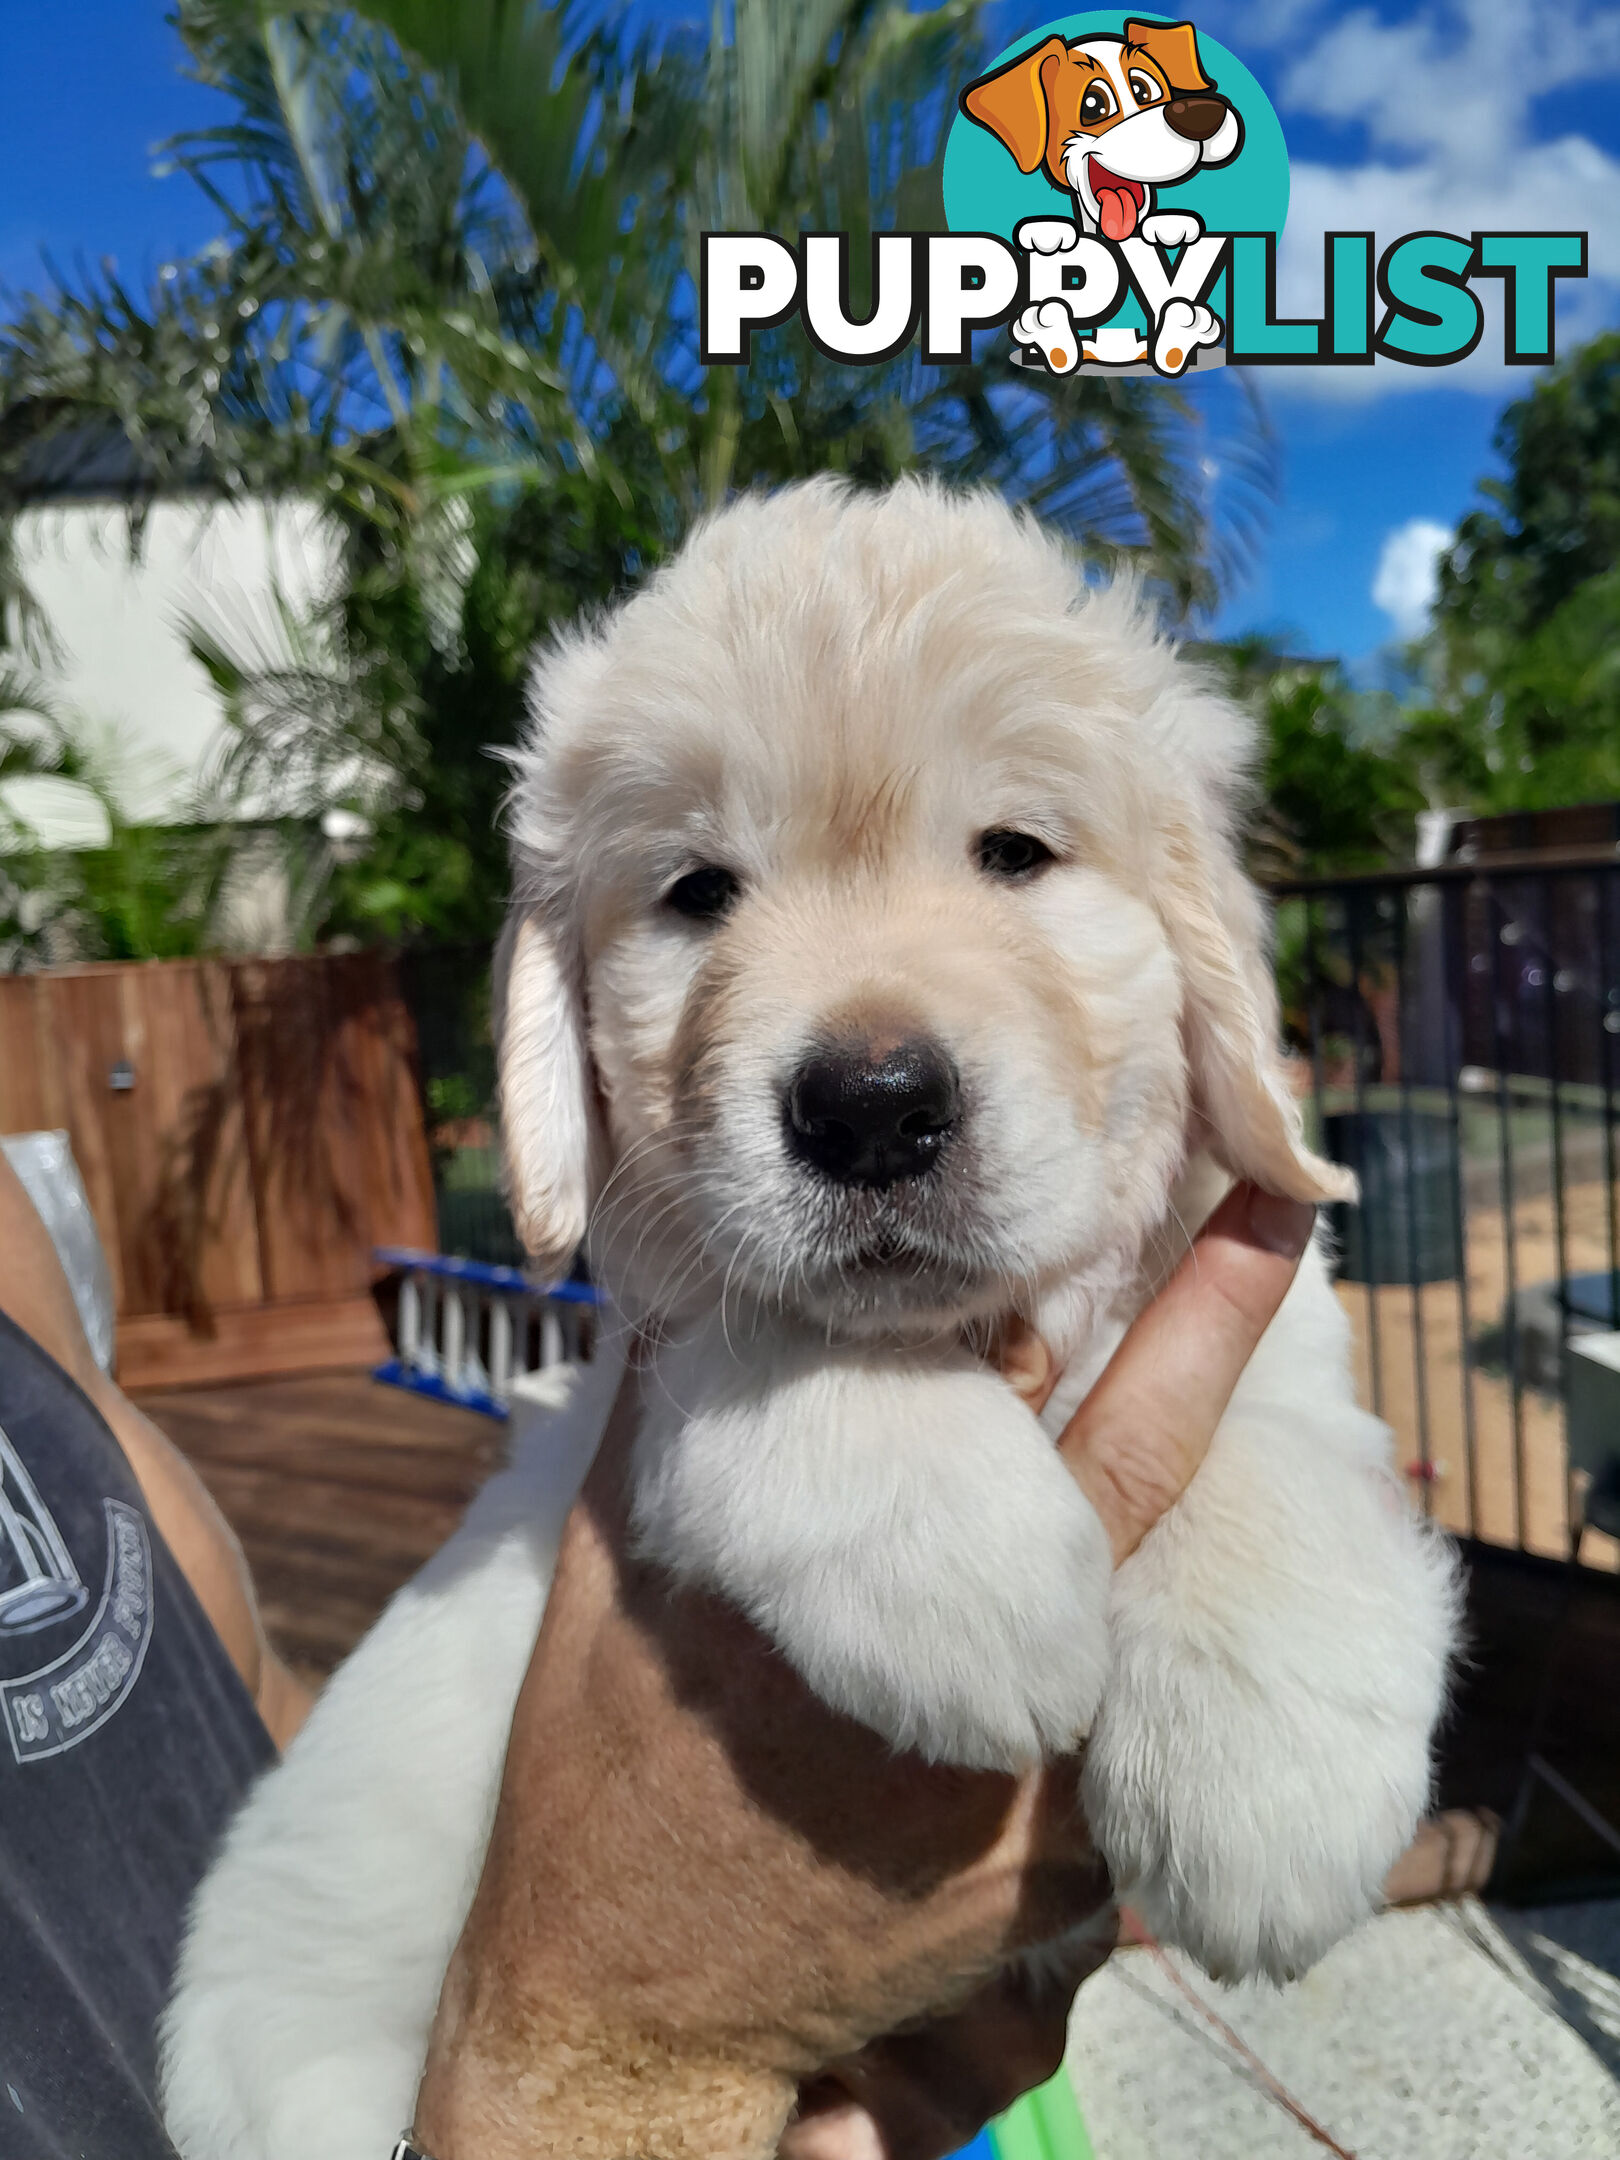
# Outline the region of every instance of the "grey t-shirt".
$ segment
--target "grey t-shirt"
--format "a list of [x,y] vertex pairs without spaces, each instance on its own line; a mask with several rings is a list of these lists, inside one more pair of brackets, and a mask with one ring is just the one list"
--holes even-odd
[[274,1749],[249,1695],[148,1514],[128,1463],[105,1421],[72,1379],[15,1324],[0,1313],[0,2152],[10,2160],[174,2160],[155,2102],[155,2025],[170,1983],[186,1907],[226,1824]]

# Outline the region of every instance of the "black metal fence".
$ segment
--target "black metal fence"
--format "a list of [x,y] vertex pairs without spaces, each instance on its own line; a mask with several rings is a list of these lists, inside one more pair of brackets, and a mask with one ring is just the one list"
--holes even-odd
[[[1620,1369],[1611,1402],[1593,1343],[1572,1359],[1571,1344],[1620,1328],[1620,1244],[1617,1240],[1617,1089],[1620,1085],[1620,856],[1609,850],[1560,858],[1538,855],[1277,885],[1277,961],[1287,1034],[1309,1077],[1310,1116],[1321,1148],[1359,1173],[1362,1207],[1337,1210],[1340,1279],[1351,1307],[1368,1399],[1395,1428],[1424,1505],[1450,1528],[1484,1541],[1614,1569],[1620,1549]],[[1575,1426],[1565,1416],[1571,1395],[1581,1397]]]

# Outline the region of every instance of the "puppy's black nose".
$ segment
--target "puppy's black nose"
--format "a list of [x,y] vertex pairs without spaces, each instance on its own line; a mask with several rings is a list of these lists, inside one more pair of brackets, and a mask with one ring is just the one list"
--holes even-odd
[[1165,117],[1172,130],[1189,141],[1203,142],[1215,135],[1223,123],[1228,108],[1223,99],[1208,97],[1174,98],[1165,109]]
[[794,1075],[785,1097],[789,1146],[800,1159],[819,1172],[842,1183],[881,1187],[923,1174],[932,1166],[959,1113],[959,1084],[955,1066],[938,1044],[919,1037],[878,1055],[865,1046],[827,1046],[812,1052]]

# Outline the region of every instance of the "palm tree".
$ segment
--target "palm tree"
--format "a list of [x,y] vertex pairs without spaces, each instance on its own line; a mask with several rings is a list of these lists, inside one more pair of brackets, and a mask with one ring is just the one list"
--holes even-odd
[[0,338],[0,523],[27,499],[31,460],[116,436],[136,457],[131,500],[179,484],[233,494],[319,493],[340,541],[340,576],[321,615],[256,644],[240,624],[197,624],[194,637],[238,724],[217,779],[222,806],[249,796],[303,814],[345,798],[377,828],[363,860],[335,868],[328,927],[484,936],[504,878],[494,827],[502,774],[482,749],[516,737],[524,652],[549,622],[615,590],[732,490],[832,468],[873,483],[918,466],[995,483],[1057,524],[1096,561],[1140,558],[1176,616],[1208,603],[1265,490],[1265,434],[1250,422],[1214,446],[1184,394],[1152,381],[1031,380],[990,350],[966,368],[928,369],[910,354],[871,370],[829,364],[791,323],[758,338],[749,368],[703,370],[697,351],[695,254],[704,229],[847,230],[858,274],[871,228],[940,225],[940,164],[955,88],[982,60],[981,7],[958,0],[916,13],[898,0],[739,0],[708,29],[630,37],[619,16],[521,0],[370,0],[363,17],[330,5],[279,14],[261,0],[180,0],[177,17],[196,73],[231,99],[229,120],[169,145],[170,160],[210,192],[222,220],[222,241],[139,297],[112,280],[28,301]]
[[[858,310],[873,230],[942,227],[940,172],[955,90],[983,61],[982,8],[975,0],[951,0],[920,13],[895,0],[739,0],[703,33],[679,32],[630,46],[599,23],[570,46],[570,11],[513,0],[369,0],[365,9],[440,83],[509,186],[533,240],[551,302],[551,368],[568,379],[571,405],[642,480],[654,469],[677,528],[735,488],[832,468],[877,480],[923,462],[956,478],[990,478],[1072,534],[1097,559],[1142,554],[1179,612],[1215,598],[1221,540],[1236,541],[1266,487],[1265,445],[1254,428],[1226,450],[1227,493],[1217,517],[1208,448],[1185,399],[1154,382],[1022,377],[1002,349],[963,369],[927,368],[909,353],[885,368],[840,368],[813,349],[796,322],[759,336],[749,368],[703,370],[697,357],[697,243],[704,230],[846,231]],[[262,20],[260,0],[222,0],[230,20]]]

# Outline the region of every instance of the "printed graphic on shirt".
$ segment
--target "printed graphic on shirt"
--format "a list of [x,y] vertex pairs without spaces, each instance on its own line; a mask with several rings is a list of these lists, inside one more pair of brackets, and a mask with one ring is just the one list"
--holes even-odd
[[[106,1498],[106,1583],[91,1622],[68,1648],[39,1669],[0,1683],[0,1712],[15,1759],[22,1766],[63,1753],[104,1727],[128,1697],[138,1677],[152,1633],[153,1581],[150,1547],[144,1520],[136,1509]],[[9,1490],[0,1522],[0,1545],[11,1545],[0,1561],[8,1571],[0,1580],[0,1615],[36,1612],[24,1625],[34,1629],[68,1616],[86,1601],[83,1585],[47,1511],[12,1450],[0,1435]],[[19,1501],[31,1495],[31,1512],[25,1514]],[[69,1601],[75,1588],[80,1592],[77,1607]],[[41,1556],[55,1550],[49,1563]],[[41,1609],[54,1598],[53,1610]]]
[[89,1596],[55,1521],[8,1436],[0,1428],[0,1636],[28,1633],[77,1613]]

